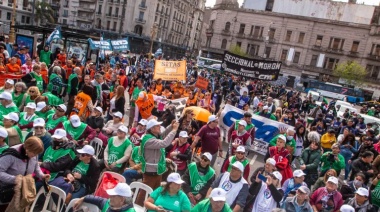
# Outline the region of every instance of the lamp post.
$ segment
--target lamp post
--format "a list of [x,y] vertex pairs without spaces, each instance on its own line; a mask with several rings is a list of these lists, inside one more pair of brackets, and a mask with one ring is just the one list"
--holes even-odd
[[11,23],[10,27],[9,40],[10,43],[15,43],[15,28],[14,28],[16,20],[16,8],[17,0],[13,0],[13,7]]
[[35,0],[33,0],[32,7],[32,20],[31,21],[33,27],[34,25],[35,11]]
[[153,46],[154,40],[154,38],[157,32],[157,23],[154,23],[151,29],[151,38],[150,49],[148,57],[149,61],[151,59]]

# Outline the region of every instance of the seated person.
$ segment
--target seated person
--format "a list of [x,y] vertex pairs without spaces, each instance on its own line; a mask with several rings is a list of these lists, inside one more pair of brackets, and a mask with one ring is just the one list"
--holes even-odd
[[147,120],[143,119],[142,119],[138,122],[137,127],[133,128],[131,128],[130,132],[130,136],[129,138],[131,141],[135,146],[139,146],[142,137],[146,132],[146,128]]
[[12,112],[7,115],[3,115],[3,125],[6,130],[8,134],[8,138],[6,139],[6,143],[7,143],[9,147],[11,147],[15,145],[20,144],[24,142],[23,136],[21,131],[17,124],[19,120],[19,117],[17,113],[13,112]]
[[50,134],[54,134],[54,132],[56,129],[63,128],[63,124],[66,120],[67,122],[67,117],[65,115],[67,108],[64,104],[59,104],[55,109],[55,113],[53,114],[48,115],[46,120],[46,124],[45,128],[47,129]]
[[96,131],[86,124],[80,121],[80,119],[78,115],[71,115],[70,120],[63,122],[63,126],[67,133],[67,137],[77,145],[82,146],[87,144],[91,141],[96,137]]
[[36,104],[32,102],[29,102],[25,107],[25,112],[21,112],[20,115],[19,126],[21,130],[25,130],[29,132],[32,130],[33,126],[33,122],[38,116],[35,114]]
[[142,176],[140,157],[139,154],[140,146],[137,146],[133,147],[131,156],[129,159],[129,167],[125,169],[124,173],[122,174],[126,180],[126,182],[129,186],[134,180],[142,179],[143,174]]
[[105,126],[103,127],[102,132],[106,135],[110,137],[111,136],[115,136],[117,133],[118,128],[122,125],[123,125],[122,120],[123,116],[121,112],[120,112],[113,113],[113,119],[107,122]]

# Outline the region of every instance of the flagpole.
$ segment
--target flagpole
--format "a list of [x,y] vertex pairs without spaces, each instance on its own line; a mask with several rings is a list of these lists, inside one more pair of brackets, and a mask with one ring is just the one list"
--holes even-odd
[[157,26],[157,25],[158,24],[154,23],[152,28],[151,31],[151,38],[150,51],[148,57],[149,60],[151,60],[153,46],[155,34],[158,32],[156,32]]
[[17,0],[13,0],[13,4],[12,17],[10,29],[9,38],[9,42],[12,43],[16,43],[15,40],[15,30],[14,26],[15,28],[16,14],[16,8]]

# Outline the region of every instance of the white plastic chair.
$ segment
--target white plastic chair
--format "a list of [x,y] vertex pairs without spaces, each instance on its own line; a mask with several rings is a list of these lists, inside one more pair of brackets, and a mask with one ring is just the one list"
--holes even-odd
[[[39,190],[36,196],[36,198],[32,205],[30,209],[30,212],[36,211],[35,208],[36,203],[41,196],[43,195],[45,195],[45,202],[44,201],[43,207],[41,211],[43,212],[52,211],[60,212],[63,210],[65,201],[66,200],[66,196],[65,192],[61,189],[57,187],[49,185],[50,189],[49,192],[45,194],[45,191],[43,187]],[[52,195],[53,193],[57,195],[58,195],[58,200],[57,200],[54,198],[57,202],[56,205],[55,202],[53,200]],[[54,210],[53,211],[53,206],[54,204],[56,206]]]
[[134,189],[135,189],[134,193],[133,194],[133,202],[134,208],[136,211],[137,212],[145,212],[146,210],[146,208],[135,203],[137,197],[140,189],[145,191],[145,195],[144,202],[153,191],[153,189],[147,185],[143,183],[139,182],[132,182],[130,185],[131,190]]
[[95,158],[97,158],[98,160],[99,156],[100,152],[101,154],[103,144],[102,140],[98,138],[94,138],[90,143],[90,145],[94,147],[95,152],[95,156],[94,154]]
[[[95,205],[89,203],[83,202],[80,207],[81,208],[87,207],[90,212],[100,212],[99,208]],[[75,198],[77,199],[72,199],[68,205],[66,209],[66,212],[68,212],[72,209],[73,209],[75,203],[75,202],[79,200],[79,198]],[[71,210],[73,211],[75,210]]]

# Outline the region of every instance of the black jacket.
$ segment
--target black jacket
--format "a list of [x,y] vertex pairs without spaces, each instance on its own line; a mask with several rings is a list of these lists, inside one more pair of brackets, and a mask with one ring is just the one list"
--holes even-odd
[[101,115],[100,117],[91,116],[87,118],[86,123],[92,128],[96,130],[98,127],[101,130],[104,126],[104,119]]
[[376,158],[379,153],[374,149],[373,145],[368,146],[363,144],[362,144],[357,152],[352,156],[351,161],[355,161],[354,160],[359,158],[360,155],[366,151],[370,151],[374,154],[374,158]]
[[[62,175],[65,171],[66,167],[70,165],[73,161],[73,160],[69,154],[66,155],[58,159],[54,162],[42,162],[40,166],[41,167],[46,169],[50,171],[51,172],[56,172],[60,173],[57,175]],[[71,142],[66,142],[60,147],[66,149],[72,149],[75,153],[75,144]],[[52,147],[53,149],[53,146]]]
[[124,97],[120,97],[120,98],[115,100],[115,108],[110,112],[114,113],[117,112],[121,112],[124,116],[125,97],[124,99]]
[[350,181],[354,180],[356,174],[360,172],[364,174],[366,177],[365,183],[367,184],[370,178],[373,177],[373,173],[366,172],[372,169],[372,167],[370,163],[365,163],[361,158],[357,158],[359,159],[354,160],[351,165],[352,169],[351,172]]
[[[86,175],[82,175],[81,179],[78,180],[80,183],[85,184],[86,188],[86,194],[89,194],[94,192],[96,188],[98,180],[100,176],[100,171],[101,173],[100,167],[98,163],[94,157],[92,157],[89,166],[89,168]],[[72,173],[72,171],[80,161],[79,157],[76,157],[68,167],[65,172],[64,175],[65,176],[70,173]]]

